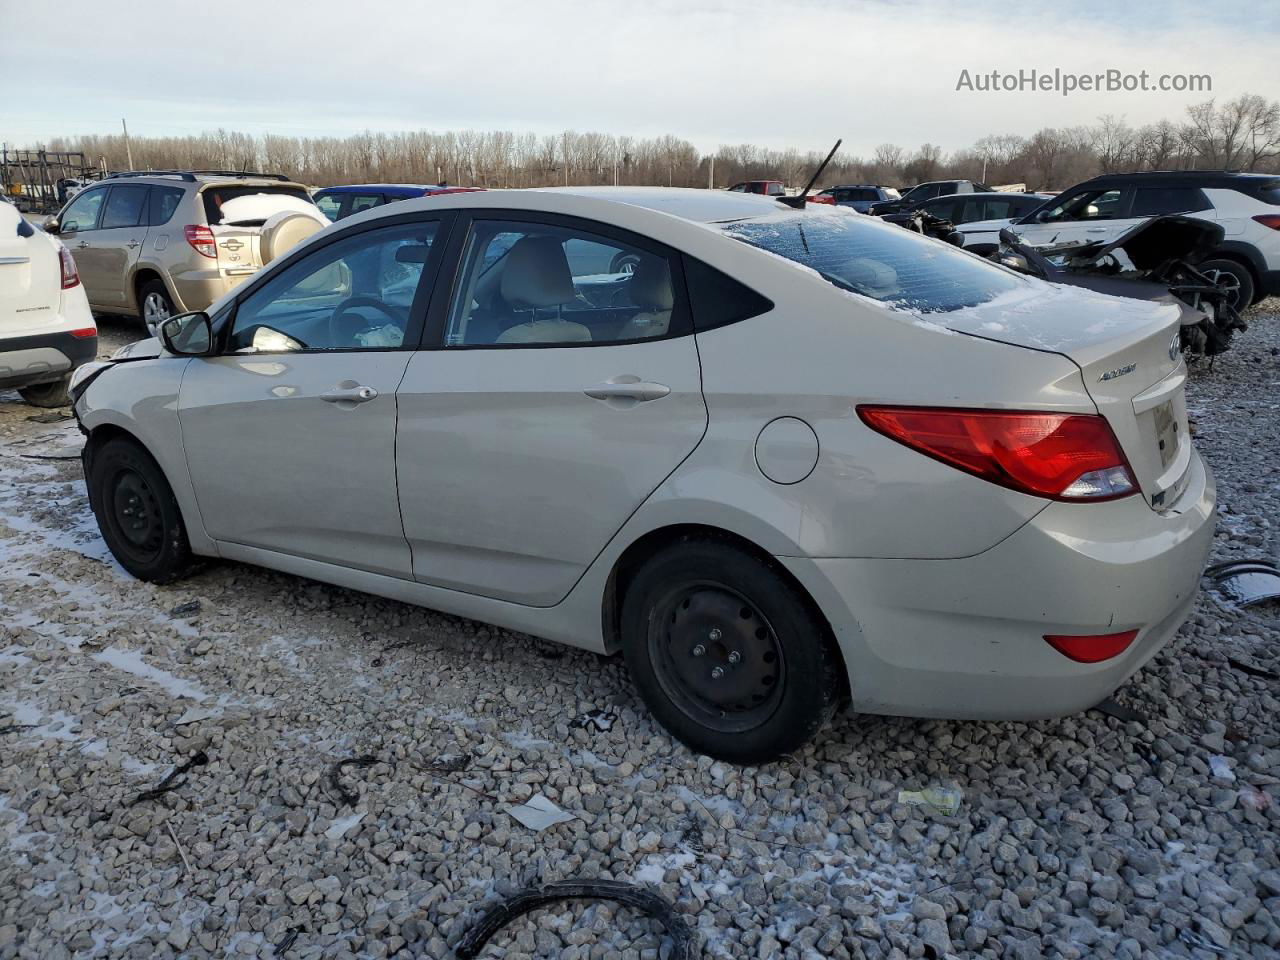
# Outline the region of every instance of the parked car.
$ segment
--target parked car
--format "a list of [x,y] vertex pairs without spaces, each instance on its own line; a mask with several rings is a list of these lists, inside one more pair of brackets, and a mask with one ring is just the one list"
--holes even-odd
[[95,357],[97,349],[97,330],[72,257],[61,242],[35,229],[11,203],[0,203],[0,389],[17,389],[26,402],[45,408],[68,403],[67,385],[74,369]]
[[[200,556],[221,556],[351,587],[625,658],[639,691],[661,724],[695,750],[746,764],[794,751],[816,734],[843,700],[868,713],[1028,719],[1073,713],[1098,703],[1169,641],[1192,606],[1213,530],[1214,484],[1188,433],[1176,308],[1043,282],[846,209],[710,191],[626,187],[472,193],[403,202],[316,235],[204,311],[172,318],[117,363],[86,366],[73,385],[91,503],[109,548],[132,575],[163,584],[187,574]],[[627,253],[635,268],[605,281],[594,271]]]
[[895,188],[875,185],[841,185],[824,189],[808,198],[808,202],[850,207],[860,213],[868,213],[873,203],[895,200],[901,196]]
[[484,189],[479,187],[453,187],[445,185],[395,184],[361,184],[328,187],[315,191],[312,196],[319,210],[331,221],[336,221],[364,210],[405,199],[478,191]]
[[769,196],[785,196],[785,186],[782,181],[774,180],[757,180],[736,183],[728,188],[729,192],[745,193]]
[[927,200],[949,195],[993,192],[991,188],[978,182],[967,180],[926,181],[909,189],[897,199],[873,204],[868,212],[874,215],[881,215],[911,211]]
[[1280,295],[1280,178],[1275,175],[1206,171],[1178,171],[1102,175],[1074,186],[1011,227],[1021,243],[1039,248],[1115,240],[1149,217],[1177,214],[1213,221],[1224,228],[1224,242],[1197,266],[1200,271],[1234,290],[1233,306],[1240,311],[1269,295]]
[[1046,195],[996,192],[947,195],[924,201],[907,213],[888,214],[883,219],[904,226],[917,211],[950,222],[963,239],[963,247],[981,255],[988,255],[1000,247],[999,232],[1014,221],[1034,211],[1052,198]]
[[73,255],[92,309],[102,313],[140,316],[152,332],[157,322],[177,312],[203,309],[256,272],[263,265],[301,239],[327,225],[304,186],[279,175],[217,171],[160,171],[116,174],[81,190],[44,227],[61,238]]

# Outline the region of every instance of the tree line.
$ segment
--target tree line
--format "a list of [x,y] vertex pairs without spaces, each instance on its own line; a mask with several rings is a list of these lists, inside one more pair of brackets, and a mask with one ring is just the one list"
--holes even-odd
[[[721,146],[714,154],[701,154],[689,141],[670,135],[648,139],[569,130],[557,135],[492,131],[360,133],[344,137],[257,136],[222,129],[197,136],[125,138],[121,135],[90,135],[54,139],[41,147],[84,152],[88,161],[114,171],[127,169],[130,154],[135,169],[227,169],[278,172],[314,186],[367,182],[440,182],[496,188],[556,185],[660,185],[689,187],[724,186],[747,179],[779,179],[796,188],[803,186],[825,153],[769,149],[751,144]],[[1133,127],[1121,117],[1102,115],[1094,125],[1043,128],[1028,137],[1012,134],[989,135],[949,155],[928,141],[915,151],[890,143],[879,145],[868,158],[837,153],[819,184],[872,183],[900,186],[933,179],[966,178],[997,184],[1025,183],[1030,190],[1062,189],[1098,173],[1162,169],[1235,169],[1280,173],[1280,102],[1246,93],[1225,103],[1211,100],[1188,107],[1183,118]]]

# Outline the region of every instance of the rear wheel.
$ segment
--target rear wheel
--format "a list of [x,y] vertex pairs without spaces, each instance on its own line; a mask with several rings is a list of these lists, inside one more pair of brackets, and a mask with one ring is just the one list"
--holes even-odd
[[635,683],[653,714],[671,733],[695,751],[729,762],[749,764],[767,761],[802,747],[829,721],[840,699],[840,663],[824,625],[807,600],[778,571],[732,546],[709,540],[684,540],[656,554],[637,572],[627,587],[622,609],[622,648]]
[[1227,291],[1231,298],[1230,303],[1237,311],[1242,312],[1253,304],[1255,286],[1252,275],[1244,265],[1232,260],[1222,259],[1213,259],[1204,262],[1198,266],[1198,270]]
[[106,442],[92,456],[88,481],[93,509],[103,537],[113,555],[128,572],[141,580],[161,584],[174,581],[194,571],[197,565],[190,548],[176,497],[157,463],[137,442],[124,436]]
[[59,407],[67,405],[71,402],[68,391],[70,377],[51,382],[31,385],[17,388],[19,393],[25,401],[33,406],[45,408]]
[[163,282],[159,280],[151,280],[142,285],[139,291],[139,298],[141,313],[149,335],[156,336],[159,323],[173,315],[176,311],[168,292]]

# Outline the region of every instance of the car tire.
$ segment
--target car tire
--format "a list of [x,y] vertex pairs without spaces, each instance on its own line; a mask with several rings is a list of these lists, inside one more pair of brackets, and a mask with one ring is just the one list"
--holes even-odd
[[141,445],[128,437],[117,437],[106,442],[91,455],[88,482],[91,504],[105,542],[120,565],[137,579],[158,584],[170,583],[193,572],[199,566],[192,553],[177,500],[159,465]]
[[735,764],[759,764],[802,748],[830,721],[842,697],[842,664],[827,627],[810,602],[777,568],[724,542],[688,537],[652,556],[626,583],[621,613],[621,647],[635,684],[652,713],[665,728],[694,751]]
[[1225,259],[1212,259],[1203,262],[1197,266],[1199,272],[1235,288],[1237,292],[1233,305],[1237,311],[1242,312],[1254,303],[1255,284],[1249,269],[1237,261]]
[[612,258],[609,271],[612,274],[632,274],[639,264],[641,259],[639,255],[628,251],[624,251],[617,254]]
[[48,408],[55,408],[69,405],[71,401],[68,390],[70,381],[69,376],[56,381],[19,387],[18,392],[27,403],[35,407]]
[[177,312],[164,282],[157,279],[148,281],[139,289],[139,304],[140,316],[150,336],[157,336],[156,324]]

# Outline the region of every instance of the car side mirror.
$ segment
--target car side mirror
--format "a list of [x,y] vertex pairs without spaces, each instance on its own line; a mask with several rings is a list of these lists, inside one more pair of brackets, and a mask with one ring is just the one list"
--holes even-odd
[[206,356],[212,352],[213,342],[211,322],[206,312],[193,312],[173,316],[161,322],[158,327],[158,333],[163,346],[168,352],[180,356]]
[[1048,222],[1050,212],[1047,210],[1036,213],[1033,219],[1036,223],[1040,223],[1042,224]]
[[50,234],[57,235],[60,231],[59,221],[54,217],[49,217],[43,224],[43,230]]

